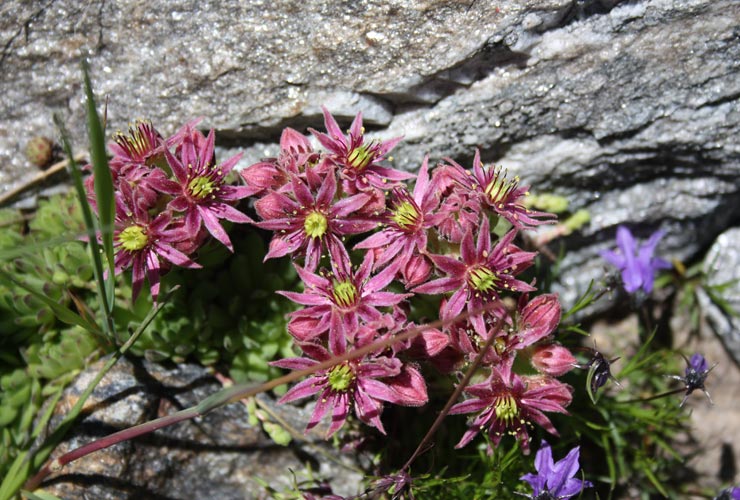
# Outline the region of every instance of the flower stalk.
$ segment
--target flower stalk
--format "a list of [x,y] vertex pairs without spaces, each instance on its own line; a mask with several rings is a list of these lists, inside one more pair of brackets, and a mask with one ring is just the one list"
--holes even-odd
[[[180,422],[202,416],[217,408],[273,389],[281,385],[293,382],[321,370],[327,370],[348,361],[360,358],[376,350],[381,350],[412,339],[428,329],[443,326],[447,321],[439,320],[428,325],[414,327],[394,337],[383,339],[319,363],[309,368],[293,372],[257,385],[249,383],[236,384],[211,395],[197,405],[157,419],[112,434],[71,451],[44,464],[38,472],[23,487],[31,492],[36,489],[48,475],[60,469],[65,465],[89,454],[111,446]],[[88,388],[91,392],[107,370],[104,369]],[[464,319],[468,314],[462,314],[451,321],[459,321]],[[111,358],[110,368],[118,358]],[[133,343],[136,339],[132,336],[129,342]]]

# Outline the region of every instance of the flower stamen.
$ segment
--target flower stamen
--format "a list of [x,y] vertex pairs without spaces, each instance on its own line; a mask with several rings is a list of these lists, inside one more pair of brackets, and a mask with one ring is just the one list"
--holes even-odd
[[[506,177],[506,173],[502,173],[500,168],[494,169],[492,179],[486,186],[484,191],[493,206],[498,206],[506,202],[509,195],[517,189],[519,182],[519,177],[517,176],[511,180]],[[498,208],[503,208],[502,206]]]
[[496,287],[496,285],[499,280],[496,274],[491,270],[489,268],[480,266],[474,268],[469,271],[469,282],[471,287],[476,290],[483,293],[492,293]]
[[516,418],[519,414],[519,410],[515,398],[511,395],[506,395],[497,399],[495,403],[495,411],[497,419],[503,421],[508,428],[513,422],[514,424]]
[[376,148],[374,143],[371,142],[366,145],[361,145],[353,149],[347,156],[347,166],[359,172],[363,170],[372,162],[376,155]]
[[402,201],[395,209],[391,218],[401,229],[411,229],[417,226],[420,215],[419,211],[415,205],[408,201]]
[[348,280],[343,281],[335,281],[333,288],[333,297],[336,303],[339,307],[348,308],[355,305],[358,297],[358,291],[354,284]]
[[148,236],[144,227],[137,225],[131,225],[120,232],[118,236],[119,241],[124,250],[131,252],[135,252],[144,249],[148,243]]
[[328,383],[331,389],[336,392],[346,392],[351,386],[355,379],[355,375],[351,366],[348,363],[344,363],[331,368],[328,374]]
[[204,199],[217,189],[217,187],[213,181],[207,177],[199,176],[190,181],[187,188],[193,198],[200,200]]
[[313,211],[305,217],[304,226],[304,230],[307,236],[311,238],[322,238],[326,232],[328,227],[328,222],[325,215],[317,211]]

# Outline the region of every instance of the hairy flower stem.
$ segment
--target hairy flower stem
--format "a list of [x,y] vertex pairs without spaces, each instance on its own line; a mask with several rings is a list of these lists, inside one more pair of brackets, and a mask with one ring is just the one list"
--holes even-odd
[[[468,312],[445,320],[440,320],[410,329],[394,337],[377,341],[360,348],[335,357],[303,370],[296,371],[256,386],[250,383],[238,384],[220,391],[208,397],[197,405],[167,416],[117,432],[71,451],[45,464],[34,477],[25,484],[25,489],[29,491],[35,490],[50,473],[58,470],[65,465],[96,451],[182,421],[202,416],[219,407],[271,390],[280,385],[292,382],[319,371],[328,369],[343,362],[360,358],[369,353],[389,347],[396,343],[410,339],[431,328],[437,328],[466,319],[471,313]],[[460,387],[464,387],[480,359],[479,354]],[[472,313],[479,314],[493,307],[492,304]],[[456,399],[462,389],[455,391],[454,398]],[[443,412],[447,411],[451,405],[449,401]],[[485,351],[492,341],[488,340]],[[439,424],[435,422],[434,431]]]
[[408,471],[410,467],[417,457],[429,448],[425,448],[439,427],[451,408],[458,399],[460,395],[467,386],[469,382],[479,365],[483,357],[495,340],[497,332],[492,332],[460,382],[433,423],[424,437],[408,460],[399,471],[402,472]]

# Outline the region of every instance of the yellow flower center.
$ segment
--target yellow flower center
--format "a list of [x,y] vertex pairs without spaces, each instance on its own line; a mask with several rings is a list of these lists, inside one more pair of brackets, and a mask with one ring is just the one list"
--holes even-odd
[[506,339],[502,337],[499,337],[495,339],[493,343],[493,347],[496,353],[500,356],[504,354],[506,350]]
[[489,293],[495,289],[498,279],[495,273],[486,267],[477,267],[469,270],[469,280],[471,287],[480,292]]
[[141,249],[145,248],[148,242],[148,237],[145,228],[137,225],[133,225],[126,228],[118,234],[118,238],[124,250],[132,252],[141,250]]
[[413,228],[417,224],[420,214],[414,205],[408,201],[402,201],[395,209],[391,218],[401,229],[408,229]]
[[210,178],[200,176],[191,180],[188,185],[188,190],[192,197],[201,200],[205,198],[218,188]]
[[496,205],[505,201],[509,193],[517,187],[520,178],[517,175],[513,180],[509,180],[499,171],[496,172],[491,181],[485,188],[484,192],[489,198],[492,204]]
[[314,211],[307,215],[304,222],[304,230],[307,236],[314,238],[321,238],[325,234],[328,227],[328,222],[326,217],[322,213]]
[[153,156],[152,155],[157,145],[159,135],[153,127],[150,121],[137,121],[137,123],[129,128],[128,136],[120,132],[115,135],[114,140],[118,145],[128,153],[130,157],[138,161],[142,161],[149,165],[151,165],[164,156],[161,152]]
[[369,165],[375,156],[370,147],[372,143],[357,147],[350,152],[347,158],[347,163],[349,167],[359,171],[361,171]]
[[350,281],[346,280],[339,282],[335,281],[333,289],[333,295],[335,303],[339,306],[347,308],[355,305],[358,295],[357,287]]
[[519,413],[518,407],[515,399],[510,395],[499,398],[495,404],[495,411],[497,419],[503,421],[508,426],[514,422]]
[[351,367],[346,363],[334,367],[329,371],[328,378],[328,383],[332,390],[338,392],[343,392],[349,389],[355,379],[355,375]]

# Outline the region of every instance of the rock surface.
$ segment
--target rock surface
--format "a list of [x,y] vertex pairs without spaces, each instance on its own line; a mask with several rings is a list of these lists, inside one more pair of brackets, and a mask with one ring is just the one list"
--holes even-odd
[[97,94],[109,97],[108,120],[110,130],[122,129],[132,119],[145,116],[167,132],[195,116],[205,116],[203,126],[214,127],[224,146],[248,150],[243,165],[275,152],[275,143],[283,126],[321,128],[320,105],[325,104],[346,123],[360,109],[369,127],[385,137],[403,134],[406,139],[394,152],[397,165],[413,170],[428,152],[434,162],[447,155],[466,165],[477,146],[486,162],[496,162],[521,175],[536,191],[552,191],[569,196],[573,208],[588,208],[593,218],[583,231],[568,238],[560,290],[567,303],[605,273],[596,252],[610,244],[616,224],[628,223],[644,236],[659,226],[669,231],[660,252],[683,260],[695,258],[718,234],[740,220],[740,42],[740,4],[731,0],[510,0],[502,2],[401,1],[393,2],[358,1],[339,9],[326,2],[139,2],[8,1],[3,3],[0,30],[2,79],[0,87],[0,183],[5,189],[33,175],[33,168],[20,154],[31,135],[53,135],[51,112],[58,111],[66,118],[78,145],[84,145],[83,101],[78,63],[80,52],[88,52]]
[[[124,129],[133,118],[149,118],[165,133],[196,116],[205,116],[202,126],[215,128],[222,148],[247,150],[242,166],[274,153],[282,126],[322,128],[320,105],[325,104],[345,125],[361,109],[368,128],[382,137],[406,136],[393,153],[397,166],[414,170],[428,153],[433,161],[450,156],[465,166],[479,147],[485,161],[500,164],[521,176],[535,192],[551,191],[568,196],[574,209],[587,208],[593,217],[587,227],[563,240],[568,249],[558,289],[566,303],[571,302],[593,279],[602,280],[605,272],[597,251],[611,246],[616,225],[628,224],[642,237],[661,227],[668,233],[658,250],[663,256],[692,261],[715,242],[727,252],[726,229],[740,225],[740,3],[734,0],[522,0],[483,1],[417,0],[335,2],[142,1],[5,0],[0,7],[0,195],[38,172],[22,155],[28,140],[35,136],[55,136],[51,114],[58,111],[65,119],[80,150],[84,148],[84,103],[79,66],[80,53],[88,53],[97,94],[108,97],[108,130]],[[236,431],[232,424],[245,421],[239,407],[231,405],[223,416],[207,416],[230,440],[213,442],[235,462],[213,462],[204,469],[190,467],[194,427],[125,449],[111,450],[111,464],[126,474],[147,474],[157,486],[178,469],[191,474],[184,484],[198,493],[195,477],[211,469],[228,478],[250,473],[253,461],[272,462],[265,454],[270,446],[251,431]],[[173,397],[140,393],[132,369],[121,388],[131,395],[115,404],[143,420],[172,404]],[[235,480],[222,491],[202,492],[206,497],[239,498]],[[737,360],[736,334],[731,327],[718,329]],[[111,496],[172,494],[164,486]],[[94,482],[95,458],[76,474]],[[121,425],[112,413],[104,429]],[[154,469],[138,460],[152,453]],[[55,487],[76,487],[57,478]],[[241,453],[254,448],[257,459]],[[82,431],[101,432],[99,426]],[[285,463],[273,462],[283,472]]]
[[725,304],[720,304],[704,290],[699,290],[699,298],[707,323],[719,336],[739,367],[740,365],[740,317],[729,313],[725,306],[735,311],[740,311],[740,228],[732,228],[722,233],[709,250],[704,263],[704,271],[707,275],[707,283]]
[[[62,498],[126,499],[130,498],[165,499],[252,499],[273,497],[258,481],[263,481],[277,491],[289,489],[298,481],[307,480],[303,472],[309,463],[314,470],[313,477],[326,479],[337,493],[357,495],[363,475],[357,473],[357,457],[338,455],[316,432],[309,435],[309,441],[284,447],[272,442],[261,429],[250,424],[246,407],[239,402],[215,410],[202,417],[180,423],[94,453],[69,464],[41,485],[45,490]],[[86,416],[70,433],[53,454],[53,458],[121,429],[167,415],[199,403],[222,387],[203,367],[185,364],[171,369],[149,362],[133,363],[122,358],[103,379],[85,405]],[[103,364],[99,362],[82,373],[65,392],[50,423],[51,430],[72,407]],[[311,414],[299,408],[277,406],[265,397],[262,402],[301,433]]]

